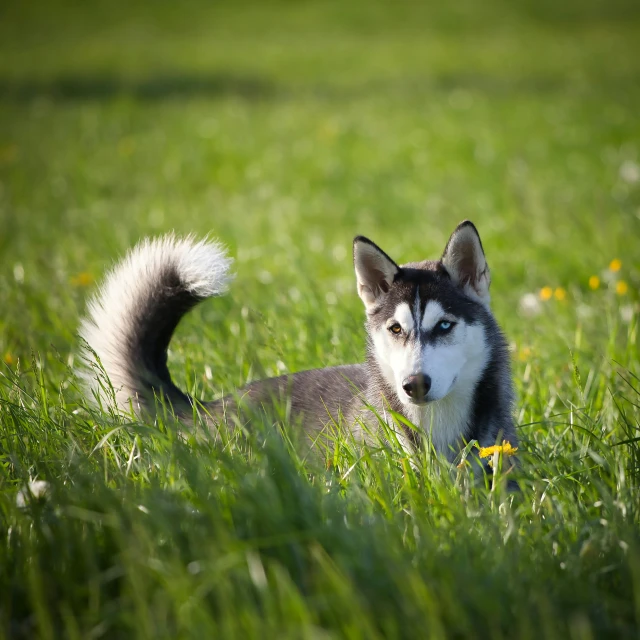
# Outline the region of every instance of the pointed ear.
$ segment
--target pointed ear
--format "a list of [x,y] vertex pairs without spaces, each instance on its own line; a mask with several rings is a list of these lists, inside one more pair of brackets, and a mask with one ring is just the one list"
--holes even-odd
[[398,265],[374,243],[362,236],[357,236],[354,241],[353,250],[358,293],[368,311],[379,298],[388,292],[399,269]]
[[488,307],[490,302],[489,288],[490,284],[490,272],[479,235],[473,223],[467,220],[459,224],[448,241],[441,260],[456,285],[463,289],[466,294]]

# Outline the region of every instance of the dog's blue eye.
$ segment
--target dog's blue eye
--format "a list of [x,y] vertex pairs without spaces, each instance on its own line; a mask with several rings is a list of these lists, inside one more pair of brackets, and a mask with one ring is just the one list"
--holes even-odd
[[447,331],[451,329],[453,325],[454,324],[448,321],[441,321],[438,326],[439,326],[439,329],[443,331]]

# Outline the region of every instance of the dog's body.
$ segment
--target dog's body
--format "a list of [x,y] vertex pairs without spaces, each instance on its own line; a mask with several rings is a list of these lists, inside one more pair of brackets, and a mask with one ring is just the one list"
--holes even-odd
[[[340,423],[356,437],[365,441],[379,430],[378,416],[388,416],[389,409],[404,416],[418,431],[396,422],[395,430],[404,448],[412,452],[421,440],[420,433],[428,434],[434,449],[452,460],[462,444],[474,439],[486,447],[503,438],[515,446],[516,440],[512,415],[513,390],[506,342],[489,308],[489,271],[477,231],[471,222],[463,222],[453,233],[441,259],[399,266],[375,245],[361,236],[354,241],[354,260],[359,294],[367,310],[367,358],[365,363],[305,371],[252,383],[240,392],[240,400],[223,399],[203,405],[212,423],[219,424],[229,411],[237,415],[245,407],[267,406],[280,399],[289,399],[292,420],[301,423],[312,442],[329,422]],[[167,367],[167,347],[180,318],[201,300],[221,293],[226,289],[230,261],[218,244],[168,237],[139,244],[109,275],[92,304],[79,332],[89,346],[88,357],[91,361],[95,352],[111,382],[119,409],[154,410],[156,394],[164,396],[182,419],[191,420],[194,401],[173,385]],[[94,393],[101,394],[104,387],[91,378]]]

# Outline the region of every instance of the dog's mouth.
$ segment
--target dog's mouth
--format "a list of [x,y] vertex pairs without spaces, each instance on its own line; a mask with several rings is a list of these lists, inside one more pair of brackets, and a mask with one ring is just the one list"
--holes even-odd
[[416,406],[424,406],[434,401],[428,397],[425,397],[421,399],[406,397],[405,399],[407,403]]

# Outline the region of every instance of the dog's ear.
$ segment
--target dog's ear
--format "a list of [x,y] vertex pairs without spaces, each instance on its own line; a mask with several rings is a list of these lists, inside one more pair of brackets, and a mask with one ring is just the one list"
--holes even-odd
[[358,293],[368,311],[382,295],[387,293],[399,269],[398,265],[374,243],[362,236],[357,236],[354,241],[353,250]]
[[480,238],[476,228],[473,223],[467,220],[459,224],[448,241],[441,260],[455,284],[464,290],[467,295],[488,307],[490,302],[489,288],[490,284],[490,271],[485,256]]

